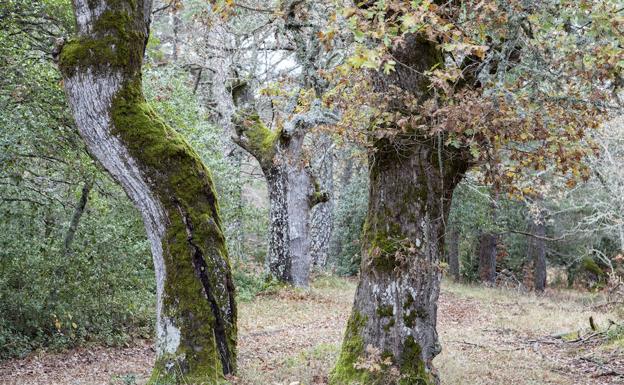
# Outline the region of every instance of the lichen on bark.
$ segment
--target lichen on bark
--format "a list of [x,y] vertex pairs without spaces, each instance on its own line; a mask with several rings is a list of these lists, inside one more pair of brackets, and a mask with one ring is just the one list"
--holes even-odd
[[157,357],[151,383],[164,384],[183,382],[192,383],[221,384],[225,375],[234,372],[236,367],[236,309],[233,285],[225,242],[221,227],[218,204],[210,173],[187,142],[154,113],[142,94],[141,67],[148,29],[151,2],[147,0],[73,0],[79,35],[64,45],[59,58],[59,64],[77,125],[91,152],[119,182],[141,212],[152,245],[158,288]]
[[187,142],[159,118],[143,98],[139,79],[135,79],[125,86],[116,96],[112,105],[113,133],[121,138],[128,146],[129,152],[140,162],[156,194],[163,203],[170,222],[163,243],[165,270],[175,276],[165,281],[163,301],[163,316],[178,321],[176,325],[182,337],[176,353],[160,359],[166,361],[165,366],[188,367],[185,372],[192,376],[209,373],[217,368],[222,372],[230,373],[235,369],[236,317],[233,295],[233,284],[229,271],[228,256],[220,224],[218,207],[210,173]]

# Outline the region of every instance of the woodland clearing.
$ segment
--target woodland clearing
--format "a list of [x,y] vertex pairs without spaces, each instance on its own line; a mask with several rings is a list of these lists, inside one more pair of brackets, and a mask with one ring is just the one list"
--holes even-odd
[[[443,385],[591,385],[624,383],[624,338],[608,339],[609,333],[602,333],[612,321],[622,323],[622,314],[605,308],[604,299],[599,295],[549,289],[543,296],[514,290],[457,284],[447,279],[443,281],[439,305],[438,330],[443,349],[434,362],[440,372]],[[241,302],[239,310],[239,374],[230,381],[236,385],[326,385],[328,373],[338,354],[355,289],[355,282],[351,279],[324,277],[316,280],[310,290],[283,289],[261,295],[250,302]],[[0,385],[123,385],[144,384],[150,374],[154,358],[151,341],[137,341],[135,345],[124,348],[89,347],[58,353],[38,352],[24,359],[9,360],[0,364]],[[591,331],[588,320],[592,316],[599,332]]]

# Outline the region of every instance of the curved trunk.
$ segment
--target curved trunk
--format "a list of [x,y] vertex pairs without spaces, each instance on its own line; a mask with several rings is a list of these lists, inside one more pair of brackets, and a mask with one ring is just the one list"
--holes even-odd
[[176,381],[215,384],[220,382],[223,376],[234,371],[236,364],[236,311],[231,273],[210,173],[184,139],[162,121],[147,104],[142,94],[141,73],[142,58],[148,35],[151,0],[73,0],[79,35],[63,47],[59,62],[67,95],[77,126],[91,153],[122,186],[142,214],[153,255],[157,286],[157,357],[152,381]]
[[[364,234],[360,280],[338,363],[331,375],[331,384],[434,384],[437,380],[431,361],[440,351],[436,329],[437,303],[441,273],[439,264],[444,244],[444,224],[449,211],[452,192],[465,170],[448,159],[438,159],[440,153],[431,139],[414,140],[408,153],[385,152],[379,151],[370,154],[370,177],[369,206]],[[382,367],[380,371],[367,370],[374,361]]]

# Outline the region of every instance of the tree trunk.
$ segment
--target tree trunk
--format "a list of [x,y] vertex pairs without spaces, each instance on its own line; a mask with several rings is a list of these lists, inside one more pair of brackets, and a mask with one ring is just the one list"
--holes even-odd
[[[333,228],[333,220],[334,198],[314,207],[312,211],[311,228],[311,243],[312,265],[318,268],[323,268],[327,265],[330,249],[330,244]],[[320,188],[331,196],[333,196],[333,159],[332,140],[328,135],[320,134],[317,142],[318,146],[318,150],[315,168],[315,173],[319,179]]]
[[65,235],[64,240],[64,246],[63,255],[68,256],[71,252],[71,248],[74,238],[76,232],[81,218],[85,210],[87,203],[89,194],[93,186],[93,181],[89,181],[84,184],[82,189],[80,198],[76,206],[71,220],[70,225]]
[[309,168],[305,165],[303,157],[303,141],[309,127],[327,121],[318,110],[313,110],[305,114],[297,115],[291,120],[287,122],[282,130],[276,132],[269,130],[255,113],[248,113],[244,116],[239,116],[236,126],[237,135],[232,139],[257,159],[267,180],[270,207],[269,242],[267,260],[267,267],[272,277],[280,281],[303,287],[308,286],[311,263],[310,244],[310,210],[316,205],[330,199],[327,193],[321,192]]
[[449,249],[447,254],[448,258],[449,270],[452,277],[457,281],[458,281],[460,277],[459,262],[459,232],[456,226],[451,226],[448,234],[449,236],[448,243]]
[[545,243],[546,229],[544,219],[541,214],[539,219],[530,218],[529,229],[529,233],[535,235],[530,237],[528,244],[529,249],[528,254],[529,258],[533,261],[534,271],[533,276],[534,282],[534,289],[539,292],[543,292],[546,287],[547,276],[546,265],[546,247]]
[[489,284],[494,284],[496,279],[496,262],[497,240],[497,235],[487,232],[481,234],[479,237],[479,276],[482,282]]
[[157,286],[157,357],[151,381],[162,383],[173,382],[218,384],[225,374],[232,373],[236,367],[236,311],[233,286],[226,247],[221,228],[217,202],[210,174],[197,155],[183,138],[161,120],[148,105],[142,93],[141,74],[142,59],[148,35],[151,6],[151,0],[73,0],[79,36],[65,44],[60,55],[59,65],[64,77],[64,84],[77,126],[91,153],[122,186],[142,214],[153,254]]
[[[436,329],[437,303],[441,273],[439,264],[444,246],[444,224],[448,215],[452,193],[466,168],[454,163],[458,157],[451,156],[445,151],[438,152],[437,141],[425,138],[413,139],[409,152],[397,154],[392,146],[377,146],[377,151],[370,153],[370,174],[369,203],[362,252],[361,274],[353,308],[337,365],[332,373],[330,383],[344,385],[355,383],[370,384],[433,384],[438,381],[431,361],[440,351]],[[363,363],[387,358],[391,364],[381,363],[382,370],[378,372],[367,371]]]
[[303,287],[308,287],[312,257],[310,251],[310,212],[313,206],[319,203],[319,193],[315,188],[315,184],[308,169],[297,164],[289,164],[288,160],[284,159],[265,171],[269,193],[270,212],[269,239],[269,249],[267,264],[270,274],[280,281]]

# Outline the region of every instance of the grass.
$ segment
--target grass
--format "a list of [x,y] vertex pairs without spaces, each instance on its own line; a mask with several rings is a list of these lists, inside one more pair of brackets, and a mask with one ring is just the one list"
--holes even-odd
[[[438,330],[443,351],[434,361],[444,385],[566,385],[623,384],[624,378],[606,374],[610,370],[624,373],[624,327],[610,327],[608,332],[585,343],[566,341],[552,336],[576,331],[582,339],[592,336],[588,320],[591,315],[601,331],[606,330],[611,320],[622,325],[617,309],[604,311],[604,299],[600,295],[567,291],[549,291],[542,296],[505,289],[494,289],[444,281],[439,307]],[[347,318],[351,309],[356,281],[320,275],[309,290],[283,288],[260,293],[253,300],[240,303],[239,311],[239,374],[231,382],[235,385],[320,385],[326,383],[328,374],[337,358]],[[10,378],[11,368],[24,367],[28,370],[28,362],[13,361],[0,365],[0,385],[5,375],[10,385],[97,384],[144,384],[150,369],[150,361],[138,355],[154,354],[148,350],[121,351],[110,348],[98,364],[85,364],[63,369],[67,376],[53,381],[42,375],[26,375],[21,378]],[[55,357],[35,363],[48,371],[58,370],[58,363],[63,357]],[[84,373],[104,373],[98,379],[84,382],[74,381]],[[121,371],[115,360],[123,361],[133,371]],[[106,365],[107,371],[102,370],[96,365]]]

